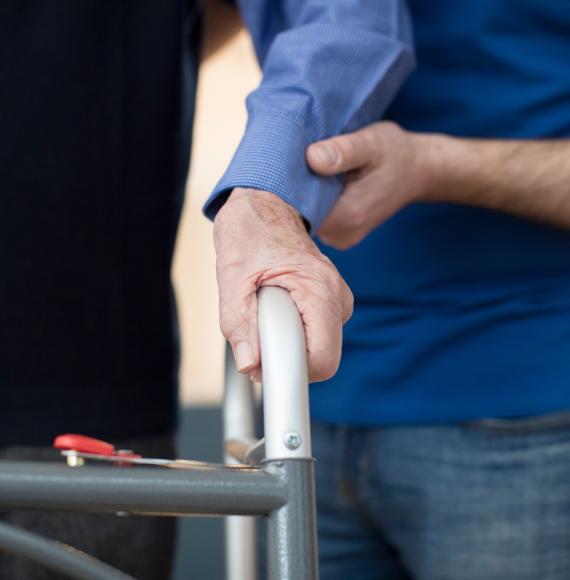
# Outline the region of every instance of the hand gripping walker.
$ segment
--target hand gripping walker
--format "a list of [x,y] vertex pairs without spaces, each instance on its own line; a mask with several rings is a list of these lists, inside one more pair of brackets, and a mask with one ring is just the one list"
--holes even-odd
[[[0,509],[45,509],[171,516],[198,515],[266,516],[268,524],[267,552],[269,580],[318,580],[314,477],[314,462],[311,455],[305,339],[300,316],[288,293],[284,289],[268,287],[259,291],[259,323],[263,373],[264,444],[253,440],[252,391],[250,381],[231,370],[227,373],[224,412],[226,451],[232,462],[222,465],[183,460],[148,459],[129,452],[116,452],[111,445],[83,438],[55,440],[71,464],[79,465],[94,460],[122,465],[135,464],[131,470],[111,466],[71,468],[66,466],[31,462],[3,462],[0,466]],[[29,558],[78,580],[126,580],[130,577],[89,556],[1,522],[0,527],[0,549]],[[255,580],[254,540],[252,518],[227,518],[227,580]]]

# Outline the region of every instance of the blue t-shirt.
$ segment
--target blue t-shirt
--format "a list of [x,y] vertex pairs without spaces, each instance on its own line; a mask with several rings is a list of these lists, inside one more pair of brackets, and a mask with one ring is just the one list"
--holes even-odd
[[[570,408],[570,233],[493,211],[440,204],[416,204],[405,209],[347,253],[323,248],[344,276],[355,294],[355,314],[345,328],[344,353],[339,373],[332,380],[311,386],[312,412],[314,419],[352,424],[411,424],[459,421],[485,417],[517,417]],[[430,0],[410,0],[415,31],[418,66],[386,116],[409,130],[486,138],[543,138],[570,137],[570,0]]]

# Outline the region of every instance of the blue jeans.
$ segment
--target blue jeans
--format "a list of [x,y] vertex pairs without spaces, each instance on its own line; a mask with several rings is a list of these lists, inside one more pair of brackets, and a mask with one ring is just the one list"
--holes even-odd
[[317,466],[318,517],[322,580],[566,580],[570,578],[570,418],[564,414],[558,418],[520,421],[483,422],[459,426],[384,428],[355,428],[321,424],[313,424],[313,443]]

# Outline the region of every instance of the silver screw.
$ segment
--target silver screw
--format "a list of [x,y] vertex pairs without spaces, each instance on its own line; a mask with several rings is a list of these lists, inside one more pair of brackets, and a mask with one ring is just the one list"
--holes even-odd
[[286,447],[291,450],[294,450],[300,447],[302,440],[300,434],[293,431],[288,433],[284,437],[284,442]]
[[85,464],[85,460],[84,458],[72,453],[70,453],[70,454],[66,456],[66,461],[68,466],[73,467],[80,467],[84,465]]

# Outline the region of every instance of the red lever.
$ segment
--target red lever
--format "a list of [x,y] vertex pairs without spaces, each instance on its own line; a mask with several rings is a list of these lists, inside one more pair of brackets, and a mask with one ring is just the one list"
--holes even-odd
[[107,442],[86,436],[75,434],[64,434],[55,438],[53,445],[56,449],[74,451],[81,453],[86,453],[100,455],[107,455],[111,456],[115,454],[115,447]]
[[75,434],[63,434],[54,439],[53,446],[58,449],[68,451],[73,451],[80,453],[121,458],[128,458],[137,459],[142,457],[141,455],[127,451],[116,451],[114,446],[107,442],[86,436]]

